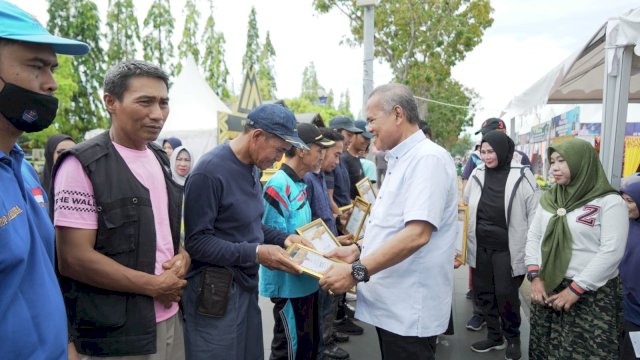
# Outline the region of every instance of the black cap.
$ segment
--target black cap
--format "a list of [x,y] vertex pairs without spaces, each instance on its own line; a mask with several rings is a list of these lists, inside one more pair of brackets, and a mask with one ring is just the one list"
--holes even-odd
[[329,127],[333,129],[340,130],[345,130],[355,134],[362,133],[362,130],[354,126],[354,121],[346,116],[338,115],[331,119],[329,123]]
[[297,126],[297,131],[299,136],[305,144],[316,144],[322,147],[331,147],[335,145],[335,142],[331,140],[324,137],[320,131],[315,125],[306,123],[302,123]]
[[506,130],[506,125],[503,120],[502,120],[498,118],[489,118],[483,122],[481,129],[479,130],[475,133],[476,135],[480,133],[485,134],[490,131],[498,129]]

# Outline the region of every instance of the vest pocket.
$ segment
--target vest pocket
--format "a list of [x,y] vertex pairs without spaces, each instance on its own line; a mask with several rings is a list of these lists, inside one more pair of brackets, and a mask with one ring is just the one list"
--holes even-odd
[[75,305],[75,315],[74,323],[79,328],[102,328],[107,327],[111,328],[124,326],[126,319],[127,295],[116,294],[110,291],[91,287],[89,291],[78,289]]
[[96,250],[103,254],[110,256],[130,252],[136,249],[136,243],[138,236],[139,226],[138,215],[135,207],[131,206],[127,206],[102,213],[102,221],[104,221],[104,232],[99,232],[96,243]]

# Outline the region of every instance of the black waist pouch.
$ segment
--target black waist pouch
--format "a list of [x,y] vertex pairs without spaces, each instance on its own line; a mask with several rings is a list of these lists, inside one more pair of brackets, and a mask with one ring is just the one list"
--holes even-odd
[[223,317],[226,312],[233,276],[232,272],[225,268],[207,267],[202,272],[199,290],[197,300],[197,310],[199,314],[214,317]]

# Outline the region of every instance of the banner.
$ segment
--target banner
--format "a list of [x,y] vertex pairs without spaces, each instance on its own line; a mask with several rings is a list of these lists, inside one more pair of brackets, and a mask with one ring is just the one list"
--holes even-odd
[[[583,136],[594,136],[601,135],[602,125],[601,123],[582,123],[579,127],[578,135]],[[627,123],[625,129],[625,136],[640,136],[640,123]]]
[[542,142],[547,140],[547,136],[549,128],[549,122],[537,125],[536,125],[532,127],[530,132],[529,133],[529,143],[537,143]]
[[575,107],[575,108],[563,114],[556,116],[551,119],[552,131],[552,138],[557,137],[562,137],[566,136],[575,135],[578,133],[579,120],[580,114],[580,107]]

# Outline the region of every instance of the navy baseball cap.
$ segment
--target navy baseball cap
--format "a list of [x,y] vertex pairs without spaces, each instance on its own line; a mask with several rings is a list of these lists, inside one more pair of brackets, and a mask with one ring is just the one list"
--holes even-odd
[[59,54],[74,55],[82,55],[89,52],[89,46],[85,43],[78,41],[52,35],[31,15],[15,5],[4,0],[0,0],[0,38],[31,43],[47,44],[52,46],[54,52]]
[[354,123],[355,127],[356,127],[362,131],[361,134],[363,136],[367,139],[371,139],[373,136],[367,129],[367,122],[364,120],[356,120]]
[[329,127],[333,129],[340,130],[345,130],[352,133],[362,133],[362,130],[354,126],[354,121],[346,116],[338,115],[331,119],[329,123]]
[[263,130],[279,137],[286,141],[295,147],[305,150],[310,150],[303,140],[298,136],[296,128],[296,120],[294,115],[290,110],[279,104],[261,104],[248,114],[246,124],[254,128]]

